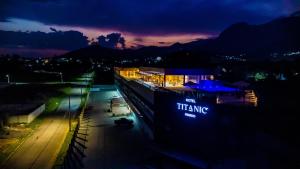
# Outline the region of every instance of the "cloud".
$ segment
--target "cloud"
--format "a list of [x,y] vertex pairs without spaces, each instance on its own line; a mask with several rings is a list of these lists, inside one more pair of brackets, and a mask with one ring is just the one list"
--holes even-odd
[[134,41],[139,42],[144,42],[143,38],[139,37],[138,38],[134,38]]
[[0,18],[6,18],[10,17],[26,19],[37,21],[50,25],[80,26],[83,27],[100,28],[112,30],[116,30],[122,32],[129,32],[144,35],[144,34],[159,35],[186,33],[215,33],[221,31],[232,23],[244,21],[256,24],[265,22],[279,16],[287,14],[299,9],[300,1],[294,0],[285,1],[279,0],[224,0],[220,1],[204,0],[117,0],[110,1],[104,0],[89,0],[88,2],[77,0],[1,0]]
[[124,37],[122,37],[120,33],[112,33],[105,36],[102,35],[97,38],[98,42],[99,45],[104,47],[111,48],[120,48],[124,49],[125,47],[125,41]]
[[50,30],[54,32],[56,32],[58,31],[54,28],[50,27]]
[[5,48],[24,48],[47,49],[55,49],[68,50],[72,50],[88,46],[89,41],[88,43],[87,37],[84,36],[81,32],[75,31],[58,31],[53,28],[53,32],[46,33],[42,32],[24,32],[6,31],[0,30],[0,47]]

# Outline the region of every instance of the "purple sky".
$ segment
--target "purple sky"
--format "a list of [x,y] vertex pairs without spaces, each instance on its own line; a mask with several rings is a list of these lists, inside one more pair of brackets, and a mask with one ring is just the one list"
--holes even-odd
[[[247,22],[251,24],[258,24],[266,22],[278,17],[289,15],[291,13],[299,10],[300,0],[0,0],[0,30],[19,31],[40,31],[52,34],[44,35],[41,39],[59,35],[54,32],[74,30],[82,33],[82,41],[86,36],[88,41],[96,40],[101,35],[105,35],[115,32],[121,33],[120,39],[124,38],[126,48],[153,45],[169,45],[176,42],[187,42],[202,38],[207,38],[216,36],[223,30],[230,25],[237,22]],[[30,47],[22,44],[17,46],[11,45],[13,41],[5,42],[0,43],[0,48],[15,47]],[[68,47],[59,47],[59,49],[72,50],[77,45]],[[46,45],[42,46],[44,48],[57,48],[57,46]],[[40,48],[40,45],[30,46],[36,48]],[[59,34],[60,37],[67,38],[60,34]],[[36,34],[29,34],[30,37]],[[70,43],[67,39],[65,43]],[[63,43],[62,46],[68,46]]]

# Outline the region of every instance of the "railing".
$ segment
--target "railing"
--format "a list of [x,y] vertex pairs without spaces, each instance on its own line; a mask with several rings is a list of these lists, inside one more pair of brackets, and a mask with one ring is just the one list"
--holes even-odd
[[59,168],[64,169],[80,169],[84,168],[83,163],[83,159],[85,156],[84,152],[87,147],[86,146],[88,131],[88,126],[90,118],[88,113],[85,113],[85,109],[87,104],[87,100],[89,96],[89,91],[88,93],[85,100],[85,104],[84,104],[80,113],[78,117],[78,122],[74,130],[74,134],[73,135],[66,154],[64,158],[64,160],[63,165]]

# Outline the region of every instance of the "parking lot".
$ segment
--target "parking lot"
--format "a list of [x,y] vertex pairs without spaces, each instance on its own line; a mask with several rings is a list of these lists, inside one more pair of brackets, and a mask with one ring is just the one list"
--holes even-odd
[[112,86],[95,86],[91,91],[89,99],[88,106],[86,113],[90,114],[88,124],[88,133],[85,153],[86,157],[84,159],[84,168],[93,169],[99,168],[104,169],[121,169],[126,168],[131,169],[144,167],[146,161],[151,154],[150,147],[150,141],[144,136],[140,127],[139,122],[134,114],[125,117],[134,121],[134,126],[117,126],[114,124],[114,120],[125,116],[111,117],[112,112],[107,111],[110,107],[110,102],[113,97],[121,97],[120,93]]

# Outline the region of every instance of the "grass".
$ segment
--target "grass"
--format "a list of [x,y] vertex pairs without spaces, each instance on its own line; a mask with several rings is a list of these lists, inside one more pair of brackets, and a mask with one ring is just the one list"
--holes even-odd
[[15,142],[11,142],[11,143],[7,145],[8,146],[2,149],[4,150],[1,150],[0,157],[0,164],[7,159],[7,158],[17,147],[22,141],[24,139],[20,138],[17,138]]
[[57,109],[62,99],[62,97],[58,97],[60,96],[56,97],[53,97],[48,100],[45,106],[45,110],[44,113],[47,114],[53,112],[55,112]]
[[9,144],[6,148],[1,151],[0,156],[0,163],[1,165],[3,161],[4,162],[7,158],[17,147],[22,141],[22,138],[19,139],[19,137],[16,142]]
[[59,89],[59,90],[66,95],[72,94],[71,93],[72,88],[70,87],[65,87],[61,89]]
[[55,112],[58,108],[62,99],[71,93],[72,88],[70,87],[63,87],[65,88],[57,89],[62,92],[62,94],[58,96],[52,97],[47,101],[45,106],[45,110],[44,114],[48,114],[52,112]]

